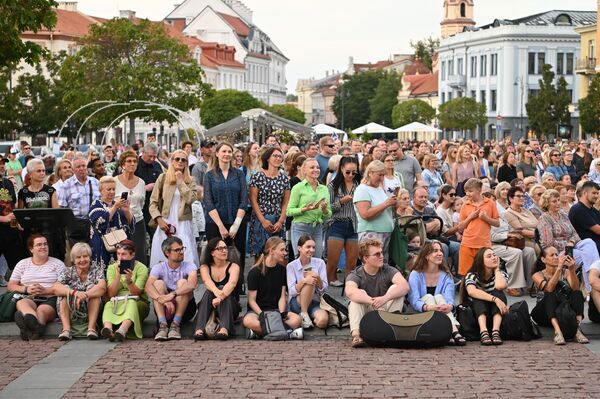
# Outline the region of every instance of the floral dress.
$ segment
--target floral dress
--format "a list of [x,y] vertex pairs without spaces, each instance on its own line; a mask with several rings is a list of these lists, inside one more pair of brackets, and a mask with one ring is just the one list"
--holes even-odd
[[[285,192],[290,190],[290,182],[285,172],[280,171],[275,178],[268,177],[262,170],[252,176],[250,180],[250,187],[256,188],[258,192],[258,196],[257,200],[259,208],[265,218],[274,224],[281,216],[283,201]],[[250,221],[250,253],[254,256],[261,253],[265,243],[269,237],[274,236],[285,238],[285,230],[284,226],[276,233],[272,234],[266,231],[254,213],[253,212]]]
[[92,254],[91,261],[99,266],[104,273],[108,265],[116,261],[116,253],[110,253],[106,251],[102,238],[102,236],[113,230],[124,229],[128,239],[132,239],[132,228],[128,223],[127,219],[122,209],[117,209],[111,220],[109,220],[109,210],[112,205],[107,204],[97,199],[92,205],[89,215],[91,225],[90,230],[90,245],[92,249]]
[[[104,280],[105,276],[103,271],[96,263],[90,263],[90,264],[86,280],[82,281],[77,273],[75,266],[68,267],[64,267],[60,273],[58,279],[59,283],[69,287],[72,290],[84,292],[96,285],[100,280]],[[59,297],[58,300],[57,309],[60,309],[60,301],[67,299],[63,297]],[[87,312],[87,306],[83,306],[80,310]]]

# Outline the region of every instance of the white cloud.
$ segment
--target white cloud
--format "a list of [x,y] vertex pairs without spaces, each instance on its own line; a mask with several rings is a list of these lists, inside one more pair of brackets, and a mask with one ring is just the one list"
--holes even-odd
[[[271,37],[278,46],[291,60],[287,69],[288,91],[293,93],[298,78],[323,76],[326,70],[345,70],[350,55],[357,62],[372,62],[388,58],[395,53],[411,52],[409,41],[439,35],[439,24],[442,18],[443,0],[422,0],[418,1],[396,0],[370,0],[366,2],[354,0],[304,0],[300,1],[278,0],[243,0],[254,12],[254,22]],[[495,19],[510,19],[555,9],[596,10],[596,0],[526,0],[476,0],[475,5],[475,19],[478,25],[490,23]],[[138,16],[155,20],[163,19],[173,8],[173,4],[185,0],[127,0],[79,0],[79,9],[84,13],[108,18],[118,15],[118,9],[130,9],[136,11]]]

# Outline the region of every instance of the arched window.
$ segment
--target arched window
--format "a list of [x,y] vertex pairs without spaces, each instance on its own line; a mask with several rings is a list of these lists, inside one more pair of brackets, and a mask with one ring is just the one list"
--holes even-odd
[[466,16],[466,5],[463,1],[460,5],[460,17],[465,18]]

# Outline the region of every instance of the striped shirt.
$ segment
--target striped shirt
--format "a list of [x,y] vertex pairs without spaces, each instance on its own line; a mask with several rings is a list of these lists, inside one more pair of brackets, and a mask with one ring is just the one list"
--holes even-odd
[[353,205],[353,201],[350,201],[344,204],[341,204],[340,200],[347,195],[353,196],[355,190],[357,186],[355,182],[349,193],[345,193],[345,183],[342,183],[336,193],[331,183],[328,185],[328,189],[330,196],[332,216],[331,220],[332,222],[339,221],[352,221],[354,227],[354,231],[356,232],[358,223],[356,213]]
[[[87,218],[92,204],[100,197],[98,180],[93,177],[87,177],[86,182],[82,184],[75,175],[64,181],[58,192],[58,202],[61,207],[71,209],[75,217],[81,219]],[[92,190],[92,197],[90,203],[90,187]]]
[[61,261],[53,257],[49,257],[47,262],[42,265],[36,265],[32,262],[32,258],[30,257],[18,262],[11,275],[10,280],[17,281],[23,285],[28,286],[37,283],[46,288],[52,287],[54,283],[56,283],[65,266]]
[[[478,276],[474,275],[476,274],[471,272],[466,275],[465,280],[465,288],[470,285],[474,285],[477,288],[487,293],[492,292],[495,288],[495,279],[496,273],[493,273],[490,280],[484,281],[480,280]],[[508,275],[505,271],[501,271],[503,278],[508,282]]]

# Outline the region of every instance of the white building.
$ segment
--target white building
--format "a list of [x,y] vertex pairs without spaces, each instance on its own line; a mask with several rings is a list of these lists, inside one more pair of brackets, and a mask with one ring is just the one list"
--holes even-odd
[[[186,35],[196,37],[205,42],[211,42],[222,43],[235,49],[235,61],[244,64],[245,70],[242,87],[255,97],[270,105],[285,103],[287,91],[285,69],[289,60],[267,35],[252,23],[252,11],[239,0],[186,0],[178,6],[164,19],[170,23],[182,27],[182,32]],[[226,75],[224,79],[236,79],[235,86],[239,86],[238,75]]]
[[[528,124],[525,105],[530,94],[538,90],[543,64],[551,64],[557,77],[562,76],[567,82],[574,103],[579,97],[578,77],[575,73],[575,61],[579,56],[579,37],[574,29],[585,24],[592,24],[596,22],[596,11],[559,11],[553,10],[513,20],[496,20],[491,24],[475,28],[465,26],[464,31],[442,40],[439,52],[439,92],[440,104],[460,96],[469,96],[486,104],[488,112],[488,121],[483,131],[478,131],[479,139],[512,135],[514,139],[522,136],[528,132]],[[574,105],[572,116],[574,135],[578,135],[578,113]]]

